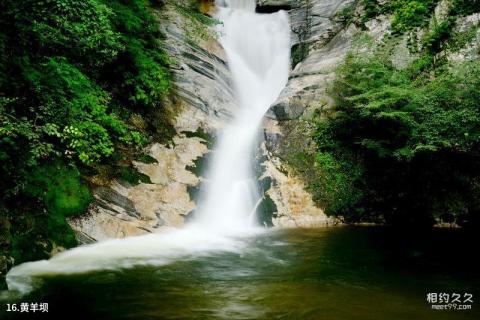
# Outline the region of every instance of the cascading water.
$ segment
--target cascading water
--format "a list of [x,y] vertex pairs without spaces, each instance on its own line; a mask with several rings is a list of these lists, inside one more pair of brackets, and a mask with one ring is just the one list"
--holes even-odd
[[76,248],[59,254],[48,260],[25,263],[14,268],[6,275],[9,289],[27,293],[34,285],[35,280],[47,275],[76,273],[100,269],[110,269],[123,268],[141,264],[162,265],[181,258],[204,255],[218,251],[241,252],[247,244],[237,237],[251,232],[252,226],[250,217],[255,211],[260,198],[252,168],[252,156],[257,142],[258,132],[264,114],[275,100],[287,81],[289,71],[290,35],[288,18],[285,12],[263,15],[255,13],[255,0],[227,0],[226,3],[220,3],[217,18],[224,23],[220,27],[220,41],[226,52],[239,107],[232,120],[221,132],[199,205],[194,221],[184,228],[162,233],[121,239],[110,240]]
[[226,52],[239,107],[238,112],[231,123],[225,128],[220,136],[202,198],[198,209],[196,222],[204,227],[231,233],[247,228],[251,223],[249,216],[255,209],[259,199],[256,180],[252,168],[252,155],[257,139],[258,130],[264,114],[278,96],[288,80],[290,51],[290,32],[288,18],[285,12],[263,15],[255,13],[255,0],[229,0],[226,7],[220,7],[217,17],[224,23],[221,29],[221,43]]

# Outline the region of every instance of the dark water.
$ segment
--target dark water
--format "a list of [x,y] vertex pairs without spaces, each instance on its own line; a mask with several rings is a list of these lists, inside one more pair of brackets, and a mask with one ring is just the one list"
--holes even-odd
[[[150,267],[144,266],[126,270],[96,272],[72,276],[58,276],[46,279],[43,286],[28,296],[12,302],[32,301],[49,303],[48,317],[44,314],[2,313],[2,317],[24,319],[237,319],[353,319],[480,319],[480,273],[478,257],[478,236],[459,230],[434,230],[417,235],[409,230],[396,231],[386,228],[360,227],[340,227],[323,229],[278,231],[249,240],[249,249],[244,254],[220,253],[205,257],[179,261],[166,266]],[[472,311],[432,310],[426,298],[428,292],[437,293],[473,293]]]

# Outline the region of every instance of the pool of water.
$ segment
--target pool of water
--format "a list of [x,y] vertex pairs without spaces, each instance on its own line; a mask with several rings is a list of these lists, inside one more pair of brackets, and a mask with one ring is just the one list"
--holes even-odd
[[[308,230],[293,230],[273,231],[244,240],[247,244],[242,252],[219,252],[199,257],[190,256],[163,266],[139,266],[127,269],[97,271],[72,275],[56,275],[42,278],[42,285],[26,296],[18,298],[3,298],[2,304],[20,302],[49,302],[49,314],[1,313],[0,318],[15,319],[164,319],[352,319],[480,319],[478,300],[480,296],[480,266],[475,257],[478,251],[478,235],[460,230],[437,229],[419,234],[409,231],[375,227],[339,227]],[[428,293],[471,293],[474,301],[471,310],[457,311],[433,310],[426,299]]]

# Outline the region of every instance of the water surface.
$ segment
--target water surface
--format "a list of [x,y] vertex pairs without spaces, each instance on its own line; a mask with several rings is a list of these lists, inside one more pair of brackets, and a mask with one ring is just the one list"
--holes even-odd
[[[473,258],[476,236],[461,230],[435,230],[417,235],[411,232],[369,227],[341,227],[310,230],[294,230],[276,231],[249,238],[243,251],[235,253],[219,252],[197,257],[191,256],[163,266],[143,266],[126,269],[90,272],[82,274],[49,276],[42,279],[43,285],[19,301],[48,302],[50,310],[47,319],[285,319],[470,319],[480,319],[477,302],[480,285],[479,263]],[[474,293],[473,309],[469,311],[433,311],[426,300],[427,292],[445,292]],[[10,313],[10,318],[43,319],[41,314],[25,317]]]

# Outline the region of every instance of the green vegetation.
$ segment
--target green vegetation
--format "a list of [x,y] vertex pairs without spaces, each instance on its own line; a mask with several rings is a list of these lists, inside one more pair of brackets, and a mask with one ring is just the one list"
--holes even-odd
[[438,70],[435,79],[428,74],[418,75],[415,68],[403,71],[397,70],[377,57],[359,57],[349,56],[339,71],[339,75],[332,89],[337,100],[337,105],[330,121],[320,123],[315,134],[319,152],[315,161],[320,171],[317,199],[325,204],[329,213],[341,214],[354,221],[361,220],[364,212],[383,217],[389,222],[417,220],[428,223],[434,218],[445,218],[453,215],[460,222],[474,219],[480,209],[477,204],[480,155],[478,151],[479,142],[480,114],[478,103],[480,96],[480,66],[478,62],[466,63],[453,69]]
[[318,121],[313,136],[316,143],[316,155],[307,154],[306,159],[315,162],[308,183],[316,201],[325,207],[327,213],[344,216],[347,221],[384,221],[391,223],[430,225],[435,221],[454,222],[463,225],[479,224],[480,220],[480,155],[479,151],[480,141],[480,64],[479,60],[450,64],[439,54],[444,47],[461,46],[462,36],[452,35],[453,17],[433,27],[423,40],[423,49],[417,59],[407,68],[400,70],[393,66],[388,55],[380,50],[372,54],[350,54],[338,69],[336,79],[329,91],[336,101],[335,108],[324,115],[328,120]]
[[273,227],[273,224],[272,219],[277,217],[277,212],[278,210],[274,202],[267,193],[265,195],[258,207],[257,211],[257,215],[258,223],[267,227]]
[[309,48],[307,44],[305,42],[301,42],[292,46],[291,53],[291,59],[292,67],[294,67],[299,63],[303,61],[308,55]]
[[[148,182],[147,178],[134,170],[130,164],[150,137],[167,142],[173,134],[168,113],[162,105],[169,92],[171,77],[168,68],[169,60],[163,50],[159,26],[149,7],[162,5],[144,0],[67,0],[23,1],[5,0],[0,2],[0,120],[1,198],[0,213],[3,223],[0,232],[7,235],[1,245],[18,262],[46,257],[57,246],[70,247],[75,245],[74,234],[64,219],[84,212],[92,200],[89,188],[81,178],[99,166],[111,166],[110,171],[131,183]],[[149,119],[143,127],[138,127],[132,119]],[[118,160],[122,162],[120,166],[114,165]]]
[[149,177],[149,176],[137,171],[136,169],[130,166],[118,166],[113,169],[112,172],[114,176],[114,177],[119,178],[123,181],[125,181],[132,185],[137,185],[140,183],[147,183],[151,184],[152,183]]
[[195,132],[187,131],[183,131],[182,133],[188,138],[197,137],[201,139],[201,143],[205,144],[206,145],[208,149],[212,149],[214,143],[215,137],[211,134],[207,132],[205,132],[203,128],[198,128]]
[[[24,211],[19,214],[11,217],[12,221],[16,227],[11,239],[12,255],[16,263],[35,259],[48,257],[48,253],[53,249],[53,245],[68,247],[74,246],[76,242],[72,230],[65,222],[65,218],[84,213],[92,199],[90,192],[87,186],[80,181],[80,174],[74,166],[70,166],[58,161],[55,163],[36,167],[30,176],[26,177],[25,190],[25,197],[31,201],[30,206],[22,205]],[[39,201],[40,207],[34,205]]]
[[208,30],[208,26],[216,25],[222,23],[216,19],[202,13],[201,10],[205,9],[205,6],[209,6],[213,5],[208,1],[196,0],[189,0],[185,3],[177,3],[175,4],[177,11],[188,19],[188,23],[184,23],[181,27],[183,28],[188,39],[192,45],[194,45],[202,40],[207,41],[212,38],[212,34]]
[[[458,51],[471,43],[475,39],[479,25],[474,25],[461,32],[454,29],[457,18],[480,11],[480,1],[454,0],[449,8],[448,16],[440,21],[433,19],[433,10],[438,1],[386,1],[381,5],[375,0],[363,0],[364,10],[360,22],[364,23],[380,14],[392,15],[393,36],[385,38],[383,44],[377,47],[370,41],[362,41],[362,45],[371,45],[371,53],[351,53],[337,70],[336,79],[328,91],[335,102],[333,109],[317,110],[313,120],[296,120],[292,126],[282,126],[288,139],[281,156],[304,180],[315,201],[325,209],[327,214],[341,216],[350,222],[385,222],[393,224],[430,225],[438,221],[453,222],[462,225],[477,225],[480,221],[480,155],[478,151],[480,135],[480,62],[476,60],[449,64],[445,54]],[[417,57],[406,68],[398,69],[392,63],[392,54],[401,34],[409,32],[409,51]],[[411,30],[421,26],[425,32],[417,33]],[[314,139],[313,145],[304,138],[306,134]]]
[[[392,21],[392,31],[397,34],[406,32],[418,27],[423,27],[427,25],[431,18],[432,13],[439,0],[392,0],[384,2],[381,5],[378,0],[362,0],[364,12],[360,19],[362,24],[375,17],[381,14],[390,14],[393,16]],[[472,14],[480,11],[480,0],[451,0],[451,16],[459,15],[463,16]]]
[[198,157],[194,160],[193,161],[193,165],[190,165],[186,166],[186,169],[195,175],[195,176],[200,177],[206,172],[206,167],[210,160],[212,155],[209,151],[203,155]]
[[392,30],[400,33],[417,27],[421,27],[427,24],[430,18],[430,15],[438,1],[438,0],[395,0],[389,2],[387,10],[388,11],[393,13]]
[[455,14],[461,15],[464,16],[480,12],[480,0],[452,0],[452,8]]
[[380,14],[393,14],[392,26],[392,30],[397,33],[401,33],[410,30],[414,28],[423,26],[427,24],[430,18],[431,13],[439,0],[396,0],[386,1],[381,5],[378,0],[363,0],[362,2],[364,9],[364,13],[361,18],[362,24],[375,17]]
[[355,14],[355,10],[356,8],[354,4],[350,4],[342,9],[337,13],[335,15],[335,19],[340,21],[346,26],[353,22]]
[[311,35],[312,25],[312,13],[311,15],[313,5],[311,0],[305,0],[303,4],[303,12],[302,23],[292,27],[292,32],[296,35],[298,39],[298,43],[292,46],[291,53],[291,60],[292,68],[296,67],[295,66],[306,58],[310,49],[310,44],[308,40]]

